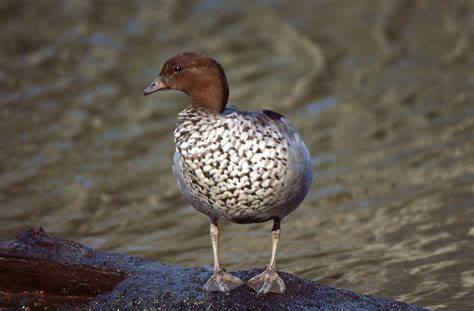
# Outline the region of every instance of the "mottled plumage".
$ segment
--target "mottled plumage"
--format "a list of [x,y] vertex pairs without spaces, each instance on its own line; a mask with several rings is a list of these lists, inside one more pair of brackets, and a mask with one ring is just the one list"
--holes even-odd
[[242,112],[228,108],[224,113],[214,115],[203,109],[189,107],[178,115],[178,121],[175,133],[176,150],[173,171],[177,178],[180,189],[184,197],[196,209],[213,218],[224,218],[239,223],[254,223],[276,218],[282,219],[299,205],[308,191],[312,175],[310,156],[300,136],[292,125],[284,118],[271,111]]
[[277,274],[275,260],[277,247],[280,236],[280,224],[282,219],[301,204],[308,191],[312,180],[312,167],[310,155],[298,132],[281,114],[268,110],[249,112],[239,111],[232,107],[226,107],[229,91],[223,68],[215,60],[200,54],[187,52],[175,56],[166,61],[159,75],[144,91],[145,96],[159,90],[173,89],[182,91],[191,97],[191,105],[178,115],[178,122],[174,133],[176,146],[173,169],[181,192],[186,201],[199,211],[210,217],[210,232],[214,258],[214,273],[203,287],[204,291],[229,291],[243,284],[241,280],[224,271],[218,257],[219,219],[224,218],[237,223],[257,223],[273,219],[272,240],[272,255],[269,264],[264,272],[246,282],[259,293],[273,292],[282,294],[285,290],[285,284]]

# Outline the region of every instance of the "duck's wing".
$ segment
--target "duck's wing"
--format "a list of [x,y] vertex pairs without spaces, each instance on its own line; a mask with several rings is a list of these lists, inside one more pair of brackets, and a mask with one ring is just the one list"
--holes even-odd
[[288,143],[288,155],[287,159],[288,163],[284,179],[285,187],[285,191],[281,195],[281,199],[284,206],[284,217],[299,205],[303,200],[309,190],[312,182],[313,176],[312,162],[310,154],[301,136],[295,127],[282,115],[276,112],[268,110],[262,110],[253,112],[254,116],[263,124],[270,124],[276,127],[284,138]]
[[209,216],[209,217],[213,217],[212,212],[209,207],[196,196],[192,193],[188,186],[187,186],[183,176],[182,169],[182,162],[181,164],[182,159],[181,155],[179,151],[175,151],[173,158],[173,163],[172,170],[176,178],[179,189],[184,199],[195,209]]

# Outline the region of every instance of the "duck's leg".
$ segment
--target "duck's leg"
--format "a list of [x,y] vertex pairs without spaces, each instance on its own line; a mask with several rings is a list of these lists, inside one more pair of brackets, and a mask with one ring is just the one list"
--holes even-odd
[[265,271],[253,278],[248,281],[248,285],[254,289],[258,294],[264,294],[270,292],[278,293],[282,294],[285,290],[285,285],[282,279],[278,276],[276,268],[275,257],[278,244],[280,237],[280,220],[275,218],[274,223],[272,230],[272,250],[270,262]]
[[211,219],[210,228],[210,234],[213,251],[214,261],[214,272],[213,274],[206,283],[203,288],[204,291],[207,292],[217,291],[226,292],[230,291],[238,287],[244,283],[240,279],[229,274],[225,272],[220,263],[219,259],[218,250],[219,230],[217,221]]

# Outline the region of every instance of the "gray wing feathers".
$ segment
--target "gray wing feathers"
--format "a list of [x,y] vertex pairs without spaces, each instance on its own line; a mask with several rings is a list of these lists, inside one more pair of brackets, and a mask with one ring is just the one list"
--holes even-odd
[[290,143],[289,146],[289,152],[287,172],[284,180],[285,184],[285,192],[280,194],[280,199],[283,206],[282,209],[282,218],[299,206],[308,192],[312,182],[313,177],[312,162],[309,152],[296,128],[285,118],[281,118],[280,120],[274,120],[274,122],[278,122],[280,131],[281,131]]
[[196,209],[201,211],[203,210],[207,210],[203,204],[199,201],[197,197],[193,195],[188,187],[185,182],[182,174],[181,163],[181,157],[180,152],[176,151],[173,157],[173,165],[172,169],[177,181],[179,189],[183,196],[186,201],[190,204]]

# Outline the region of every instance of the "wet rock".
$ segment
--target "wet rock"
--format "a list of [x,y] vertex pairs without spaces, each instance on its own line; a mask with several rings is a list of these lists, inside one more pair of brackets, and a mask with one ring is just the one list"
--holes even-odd
[[[335,289],[321,283],[304,279],[285,273],[279,273],[286,283],[287,289],[285,295],[273,294],[258,296],[248,286],[243,286],[229,293],[202,293],[202,286],[213,271],[202,268],[188,269],[174,265],[168,265],[136,257],[100,252],[77,243],[48,235],[42,228],[25,230],[14,240],[0,242],[0,307],[85,307],[92,309],[109,309],[114,308],[141,309],[148,308],[204,310],[224,309],[229,310],[255,310],[268,309],[289,310],[308,309],[319,310],[333,309],[344,310],[424,310],[423,308],[388,299],[358,294],[344,289]],[[254,269],[247,271],[238,271],[234,274],[246,281],[261,271]]]
[[110,291],[128,275],[127,271],[116,268],[115,264],[121,265],[117,260],[108,264],[109,258],[108,254],[97,252],[80,244],[48,235],[41,229],[30,229],[21,233],[16,240],[0,242],[0,308],[6,306],[53,306],[64,305],[85,306],[95,297],[102,293]]

